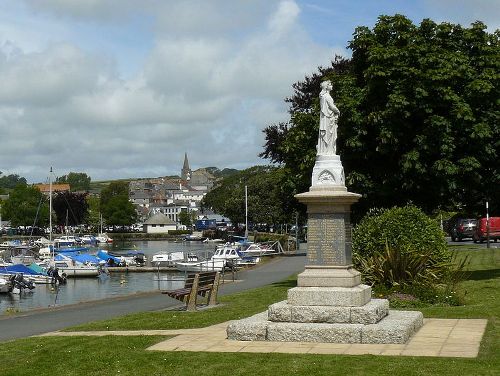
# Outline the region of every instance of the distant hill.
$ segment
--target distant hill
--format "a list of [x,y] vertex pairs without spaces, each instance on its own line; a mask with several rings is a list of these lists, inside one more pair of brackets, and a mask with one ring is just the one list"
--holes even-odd
[[[90,186],[90,193],[100,193],[101,190],[107,186],[112,182],[117,181],[122,181],[129,182],[133,181],[142,180],[157,179],[157,177],[153,178],[131,178],[110,180],[96,181],[91,181]],[[218,179],[224,178],[235,174],[240,171],[236,169],[225,168],[221,170],[216,167],[207,167],[205,168],[201,168],[197,170],[205,170],[212,175]],[[163,178],[181,178],[177,175],[173,175],[171,176],[166,176]]]
[[239,172],[239,170],[235,169],[225,168],[222,170],[216,167],[206,167],[205,170],[206,170],[214,176],[218,178],[222,178],[227,177]]

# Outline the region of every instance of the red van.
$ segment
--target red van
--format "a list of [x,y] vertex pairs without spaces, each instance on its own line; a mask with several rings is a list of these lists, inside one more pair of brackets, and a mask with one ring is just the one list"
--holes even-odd
[[[483,242],[487,239],[487,235],[486,218],[482,218],[477,221],[477,225],[473,237],[474,242]],[[500,217],[489,217],[489,232],[490,240],[494,240],[496,243],[500,236]]]

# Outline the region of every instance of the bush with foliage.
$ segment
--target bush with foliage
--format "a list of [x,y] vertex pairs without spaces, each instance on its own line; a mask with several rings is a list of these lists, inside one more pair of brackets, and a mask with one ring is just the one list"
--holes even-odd
[[389,209],[378,209],[370,211],[353,230],[353,261],[357,269],[362,273],[365,283],[372,285],[377,296],[389,298],[396,306],[418,307],[421,303],[458,305],[460,301],[459,296],[456,292],[457,283],[462,279],[464,270],[467,260],[456,263],[447,247],[444,235],[437,223],[428,217],[418,208],[412,205],[408,205],[404,207],[396,207]]
[[387,247],[391,250],[395,249],[402,253],[410,253],[414,251],[422,252],[434,262],[446,262],[451,260],[451,254],[448,250],[444,234],[436,223],[417,207],[413,205],[409,205],[402,207],[394,207],[390,209],[372,209],[359,223],[354,229],[352,241],[353,253],[357,259],[372,256],[377,253],[384,253]]

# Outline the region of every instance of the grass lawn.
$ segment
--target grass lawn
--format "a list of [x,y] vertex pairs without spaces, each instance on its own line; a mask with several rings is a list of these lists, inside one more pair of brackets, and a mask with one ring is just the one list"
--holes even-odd
[[[500,304],[499,296],[500,282],[500,249],[490,249],[460,246],[453,249],[460,256],[470,255],[471,259],[469,279],[461,284],[466,293],[466,305],[458,307],[425,307],[421,309],[425,317],[458,318],[485,318],[489,320],[487,330],[482,342],[479,356],[475,359],[373,356],[275,354],[164,352],[145,352],[145,348],[164,339],[160,337],[133,336],[129,337],[63,337],[29,338],[0,344],[0,375],[114,375],[332,375],[348,373],[352,375],[496,375],[500,374],[499,324]],[[72,328],[72,330],[163,329],[200,327],[246,316],[265,310],[270,303],[284,299],[288,288],[294,286],[295,281],[291,279],[281,283],[221,298],[222,306],[214,309],[193,313],[171,311],[136,314]]]

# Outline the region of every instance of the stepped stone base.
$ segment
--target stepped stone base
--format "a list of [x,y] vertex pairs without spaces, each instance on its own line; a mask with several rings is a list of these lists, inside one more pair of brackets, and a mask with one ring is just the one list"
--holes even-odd
[[371,287],[362,284],[354,287],[296,287],[288,290],[288,303],[292,305],[303,306],[344,306],[348,307],[357,306],[362,306],[368,303],[371,298]]
[[373,299],[365,305],[358,307],[315,306],[297,306],[288,304],[286,300],[269,306],[268,313],[268,320],[275,322],[310,323],[331,323],[373,324],[378,322],[388,314],[389,310],[389,302],[385,299]]
[[305,267],[305,271],[298,275],[297,286],[302,287],[354,287],[361,284],[361,273],[353,268],[352,266],[312,266],[310,265]]
[[423,324],[423,316],[421,312],[409,311],[396,311],[390,310],[387,316],[377,323],[373,324],[332,323],[274,322],[268,320],[266,311],[249,318],[233,322],[227,328],[228,339],[246,341],[268,341],[301,342],[340,343],[393,344],[405,343]]

